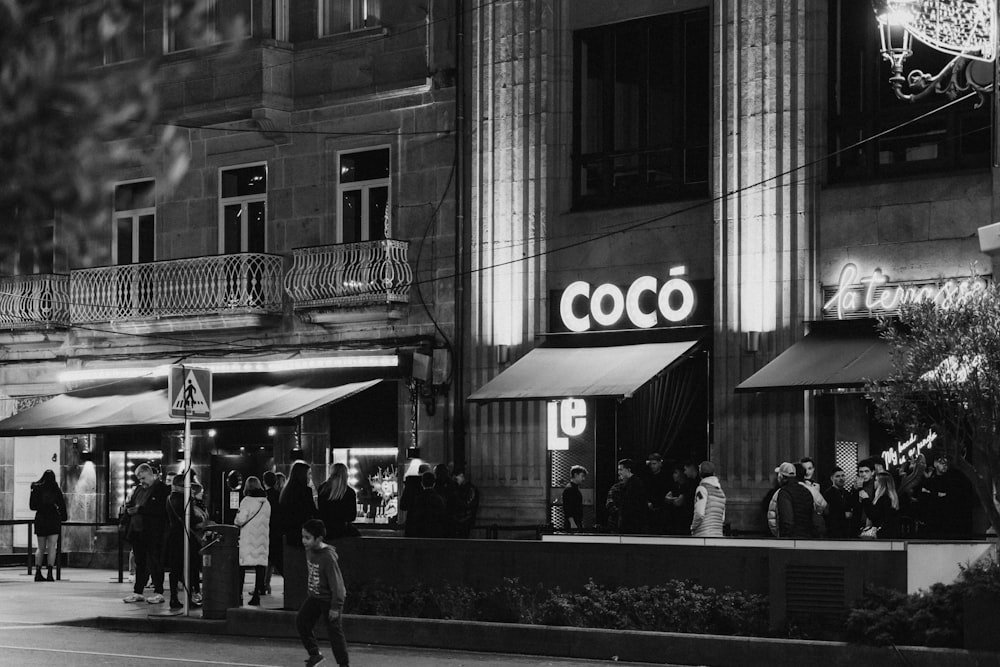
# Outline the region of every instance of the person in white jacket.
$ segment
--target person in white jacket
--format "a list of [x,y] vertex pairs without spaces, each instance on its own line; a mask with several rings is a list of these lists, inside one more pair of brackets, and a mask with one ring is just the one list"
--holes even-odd
[[694,494],[694,512],[691,527],[691,536],[702,537],[722,537],[725,518],[726,498],[718,478],[715,474],[715,465],[709,461],[703,461],[698,468],[701,480]]
[[240,504],[234,523],[240,529],[239,546],[239,563],[241,570],[241,591],[245,568],[253,567],[255,571],[255,584],[253,593],[248,604],[257,607],[260,603],[259,597],[264,592],[269,549],[269,532],[271,513],[270,505],[259,479],[252,476],[245,481],[245,495]]

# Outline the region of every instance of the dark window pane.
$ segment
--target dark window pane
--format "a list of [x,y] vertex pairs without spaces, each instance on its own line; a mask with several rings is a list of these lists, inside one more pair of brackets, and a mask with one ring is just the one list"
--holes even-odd
[[381,0],[360,0],[362,13],[361,20],[363,24],[357,27],[373,27],[381,25]]
[[265,204],[262,202],[252,202],[247,205],[248,219],[248,238],[246,251],[261,253],[265,252],[265,231],[266,223]]
[[222,198],[266,194],[267,189],[266,170],[266,165],[233,169],[222,172]]
[[341,223],[343,232],[342,242],[349,243],[360,241],[362,234],[362,203],[360,190],[353,190],[343,193],[342,204],[342,219]]
[[644,88],[648,61],[646,57],[647,31],[638,28],[623,29],[616,34],[615,49],[614,94],[614,136],[613,151],[634,150],[642,145],[644,130],[642,125],[645,96]]
[[385,219],[388,201],[388,187],[378,187],[369,189],[369,240],[378,240],[386,238],[385,227]]
[[341,155],[340,183],[347,183],[388,178],[389,174],[389,148],[345,154]]
[[328,35],[351,31],[352,26],[351,17],[351,5],[353,0],[324,0],[326,20],[326,24],[323,27],[323,34]]
[[155,203],[155,180],[147,180],[119,185],[115,189],[115,211],[134,210],[153,207]]
[[155,260],[155,217],[152,215],[143,215],[138,218],[139,249],[139,253],[138,262],[151,262]]
[[603,111],[605,96],[604,92],[603,77],[606,56],[604,47],[607,41],[603,35],[594,35],[582,38],[580,53],[583,69],[580,85],[580,110],[579,119],[581,130],[581,153],[585,154],[602,151]]
[[223,246],[222,250],[224,254],[232,254],[241,252],[242,248],[242,242],[241,238],[242,230],[242,214],[241,205],[237,204],[224,206]]
[[133,229],[131,217],[122,217],[117,219],[116,223],[117,227],[117,242],[116,263],[120,265],[125,265],[132,264],[134,260],[133,255]]

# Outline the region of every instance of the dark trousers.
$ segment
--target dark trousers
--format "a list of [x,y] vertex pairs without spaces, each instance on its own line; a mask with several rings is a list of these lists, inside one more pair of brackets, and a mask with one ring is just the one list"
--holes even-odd
[[[169,587],[171,597],[176,597],[178,590],[178,584],[184,580],[184,564],[182,554],[184,544],[180,544],[180,553],[175,549],[170,558]],[[193,542],[191,546],[190,561],[190,571],[191,581],[189,586],[185,581],[189,593],[200,592],[201,568],[201,561],[197,545]]]
[[332,622],[329,618],[330,603],[311,597],[307,597],[298,612],[296,619],[297,629],[303,645],[311,657],[320,653],[319,646],[313,630],[316,622],[322,618],[326,625],[328,636],[330,640],[332,652],[337,662],[341,667],[349,665],[349,660],[346,641],[342,625],[342,615]]
[[266,566],[257,565],[255,566],[241,566],[240,571],[240,584],[241,593],[245,582],[246,569],[252,568],[255,572],[254,593],[259,594],[263,594],[264,592],[266,575]]
[[142,594],[147,581],[151,579],[155,593],[164,594],[164,584],[163,543],[159,540],[137,538],[132,544],[136,566],[136,573],[133,593]]

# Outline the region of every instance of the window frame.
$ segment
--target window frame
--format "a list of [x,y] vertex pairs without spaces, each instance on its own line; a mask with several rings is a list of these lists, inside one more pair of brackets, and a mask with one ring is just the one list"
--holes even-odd
[[[371,240],[371,224],[368,192],[373,188],[380,187],[385,187],[387,192],[386,205],[386,216],[390,224],[387,230],[383,221],[383,229],[387,239],[392,238],[391,231],[392,218],[391,214],[393,197],[392,188],[393,172],[393,152],[390,144],[384,144],[360,148],[339,150],[336,154],[336,183],[337,187],[336,202],[336,243],[344,243],[343,197],[345,192],[360,191],[362,199],[362,238],[356,242],[366,242]],[[346,155],[376,151],[386,150],[388,154],[387,177],[362,181],[356,181],[346,184],[341,182],[342,157]]]
[[[217,247],[217,254],[221,255],[226,254],[225,249],[225,209],[227,205],[241,204],[241,226],[240,253],[250,252],[247,248],[249,239],[248,210],[248,204],[262,202],[264,206],[263,245],[263,252],[267,252],[268,245],[268,228],[269,210],[268,201],[270,175],[267,160],[219,167],[217,173],[218,202],[217,215],[218,224]],[[223,173],[231,171],[264,166],[265,174],[265,190],[263,194],[245,195],[229,197],[223,197]]]
[[[876,21],[868,6],[855,5],[847,0],[829,0],[828,8],[830,20],[828,27],[826,133],[828,160],[827,183],[844,184],[925,176],[930,177],[959,170],[987,170],[991,161],[990,150],[975,152],[976,147],[993,144],[982,131],[991,123],[993,96],[977,111],[970,100],[956,105],[873,141],[860,142],[937,109],[948,99],[935,94],[913,103],[897,100],[891,90],[889,65],[881,55]],[[952,58],[914,40],[913,53],[904,66],[904,75],[915,69],[936,72]],[[933,157],[926,157],[929,150],[933,150]],[[864,30],[857,29],[859,19]]]
[[329,21],[329,4],[338,0],[317,0],[316,7],[316,15],[317,19],[316,28],[318,38],[349,34],[360,31],[375,28],[382,26],[381,17],[381,0],[374,0],[378,5],[380,15],[375,23],[367,25],[368,8],[369,0],[342,0],[351,4],[351,26],[347,31],[330,32],[325,29]]
[[[193,50],[210,44],[199,44],[177,48],[177,36],[175,30],[176,26],[171,19],[173,0],[166,0],[164,4],[163,19],[163,50],[165,54],[180,53]],[[217,38],[211,45],[226,43],[228,40],[224,39],[224,31],[220,31],[220,25],[218,13],[219,0],[205,0],[208,7],[206,11],[209,15],[208,21]],[[246,33],[240,37],[244,39],[254,37],[255,8],[256,0],[246,0],[250,14],[246,18]],[[280,2],[282,6],[280,8],[276,6],[276,11],[285,10],[283,0],[276,0],[276,5]]]
[[[126,266],[119,263],[118,247],[119,239],[119,221],[126,217],[130,217],[132,230],[132,260],[129,265],[139,264],[139,249],[140,245],[139,222],[141,217],[148,215],[153,215],[153,257],[151,261],[155,261],[158,256],[157,239],[156,231],[158,223],[156,212],[157,183],[155,178],[146,177],[114,182],[112,198],[111,243],[111,264],[118,266]],[[153,202],[151,206],[135,209],[118,210],[115,203],[115,198],[119,187],[139,183],[148,183],[152,183]]]
[[[712,105],[711,68],[711,18],[706,7],[579,29],[573,33],[573,89],[572,198],[574,211],[648,204],[681,199],[708,196],[711,179],[711,122],[706,120],[700,128],[689,108],[696,102],[700,109]],[[671,48],[669,65],[656,69],[650,58],[643,59],[647,66],[636,92],[638,125],[634,128],[636,134],[635,147],[616,150],[616,91],[615,54],[617,37],[636,30],[645,30],[643,47],[648,51],[654,44],[649,33],[657,27],[681,38],[680,44]],[[593,135],[586,137],[584,112],[590,108],[583,92],[587,82],[585,51],[587,41],[600,41],[605,59],[599,75],[604,94],[593,103],[601,108],[599,125]],[[675,128],[670,138],[655,141],[649,137],[654,109],[653,93],[660,89],[671,91],[669,103],[670,123]],[[616,187],[615,161],[633,160],[636,165],[636,185]],[[688,43],[695,44],[695,36],[688,37],[689,26],[700,22],[707,35],[702,53],[693,53]],[[650,182],[650,176],[657,172],[656,157],[665,158],[672,178],[664,183]],[[599,165],[597,193],[587,192],[587,165]],[[692,68],[705,68],[703,89],[688,85]],[[584,154],[583,147],[589,138],[598,146]],[[700,154],[699,162],[691,161]],[[654,79],[654,74],[665,78]]]

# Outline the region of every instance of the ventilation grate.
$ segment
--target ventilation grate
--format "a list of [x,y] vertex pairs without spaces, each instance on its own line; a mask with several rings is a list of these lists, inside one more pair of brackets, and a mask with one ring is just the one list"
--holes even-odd
[[785,585],[786,603],[786,612],[789,617],[800,616],[842,617],[846,609],[845,568],[840,566],[798,565],[789,564],[786,569]]

